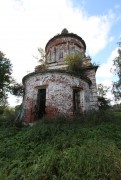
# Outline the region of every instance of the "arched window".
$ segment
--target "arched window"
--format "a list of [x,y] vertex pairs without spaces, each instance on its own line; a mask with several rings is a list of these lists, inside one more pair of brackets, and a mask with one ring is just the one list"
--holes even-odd
[[56,47],[54,47],[54,52],[53,50],[54,54],[54,58],[53,61],[56,62]]
[[70,51],[70,53],[75,53],[75,46],[71,46]]
[[73,89],[73,105],[74,111],[75,113],[80,111],[80,89],[76,88],[77,89]]
[[63,57],[63,51],[61,50],[59,54],[59,59],[62,59]]

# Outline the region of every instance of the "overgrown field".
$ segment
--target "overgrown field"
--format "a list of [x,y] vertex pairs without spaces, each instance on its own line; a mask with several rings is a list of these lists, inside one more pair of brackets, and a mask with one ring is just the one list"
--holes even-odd
[[95,114],[95,113],[91,116],[85,117],[79,117],[72,122],[65,122],[65,120],[60,120],[58,123],[57,121],[52,123],[48,122],[39,122],[35,125],[33,127],[19,128],[13,125],[9,125],[3,124],[0,127],[0,180],[56,180],[78,180],[82,179],[87,180],[109,180],[111,179],[116,180],[121,179],[121,116],[112,115],[112,113],[105,114]]

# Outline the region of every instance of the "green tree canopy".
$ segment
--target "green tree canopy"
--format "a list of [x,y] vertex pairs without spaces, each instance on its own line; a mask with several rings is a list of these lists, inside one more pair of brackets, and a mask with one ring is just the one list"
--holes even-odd
[[114,72],[116,72],[114,73],[118,76],[118,80],[117,81],[113,83],[113,91],[112,89],[115,99],[116,100],[120,100],[121,98],[121,50],[119,47],[118,52],[118,56],[113,60],[113,64],[115,68]]
[[98,84],[97,87],[98,96],[103,97],[105,97],[107,92],[108,92],[109,88],[110,87],[105,86],[102,84]]
[[5,105],[7,102],[7,93],[10,92],[10,85],[13,81],[13,79],[11,75],[12,71],[12,65],[10,61],[10,60],[5,57],[5,53],[4,55],[0,50],[0,106],[5,106]]
[[106,95],[109,90],[109,87],[105,86],[102,84],[98,84],[97,87],[98,99],[99,109],[104,109],[104,110],[109,108],[110,106],[109,107],[110,101],[110,100],[106,98]]
[[16,96],[23,96],[23,86],[15,81],[12,77],[11,75],[12,73],[12,65],[10,61],[10,60],[5,57],[5,53],[4,55],[3,52],[0,51],[0,114],[2,114],[3,113],[6,106],[7,104],[8,106],[8,100],[7,102],[8,96],[9,91],[12,94]]

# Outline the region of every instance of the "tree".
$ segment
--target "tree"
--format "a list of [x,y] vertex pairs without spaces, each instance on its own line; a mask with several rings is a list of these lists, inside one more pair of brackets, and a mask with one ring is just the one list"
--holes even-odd
[[109,88],[110,87],[105,86],[102,84],[98,84],[97,87],[98,96],[101,97],[105,97],[107,92],[108,92]]
[[11,88],[11,94],[12,94],[18,97],[23,97],[24,93],[24,89],[23,85],[15,82],[11,85],[10,90]]
[[4,55],[3,52],[0,51],[0,114],[2,114],[3,113],[6,106],[8,105],[8,100],[7,102],[8,97],[8,93],[10,93],[16,96],[23,96],[23,86],[15,81],[11,75],[12,73],[12,65],[10,61],[10,60],[5,57],[5,53]]
[[113,60],[113,64],[115,68],[114,71],[118,78],[117,82],[114,82],[113,85],[112,91],[114,95],[115,99],[116,100],[120,100],[121,98],[121,50],[119,47],[118,52],[118,56]]
[[11,75],[12,71],[12,65],[10,61],[10,60],[5,57],[5,53],[4,55],[0,50],[0,106],[4,107],[7,103],[7,93],[10,92],[10,86],[13,81],[13,79]]
[[38,51],[39,55],[37,56],[32,56],[39,61],[37,62],[40,63],[40,64],[35,67],[35,71],[39,71],[37,72],[41,71],[46,70],[46,53],[45,52],[42,48],[38,48]]
[[110,88],[101,84],[98,84],[97,88],[98,98],[99,109],[108,109],[109,108],[110,100],[105,97],[109,89]]

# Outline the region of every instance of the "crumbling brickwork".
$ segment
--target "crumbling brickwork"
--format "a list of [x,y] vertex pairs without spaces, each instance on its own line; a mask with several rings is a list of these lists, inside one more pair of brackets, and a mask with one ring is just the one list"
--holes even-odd
[[80,105],[79,103],[80,112],[87,111],[90,109],[90,89],[89,84],[77,77],[73,76],[69,74],[56,72],[50,73],[48,72],[44,74],[39,73],[33,74],[24,79],[25,89],[24,103],[25,105],[25,120],[30,122],[34,120],[34,116],[35,116],[34,112],[34,108],[37,104],[37,97],[38,89],[41,88],[46,88],[46,107],[45,111],[47,116],[53,116],[58,114],[62,114],[73,115],[73,89],[77,88],[80,92]]
[[[86,45],[84,41],[81,37],[71,33],[66,34],[61,34],[56,36],[49,40],[47,44],[45,49],[47,58],[46,63],[47,69],[43,71],[39,72],[34,72],[27,75],[23,78],[23,82],[25,89],[25,93],[23,102],[24,112],[24,120],[28,123],[32,122],[43,117],[43,115],[50,117],[61,114],[72,116],[77,112],[81,112],[88,111],[93,109],[98,110],[97,101],[97,96],[96,81],[95,77],[96,67],[91,66],[91,61],[90,57],[85,57]],[[83,62],[84,66],[86,69],[85,74],[85,78],[79,77],[81,76],[76,73],[66,71],[67,66],[64,61],[64,59],[68,54],[76,53],[74,52],[79,52],[83,53],[84,57]]]

